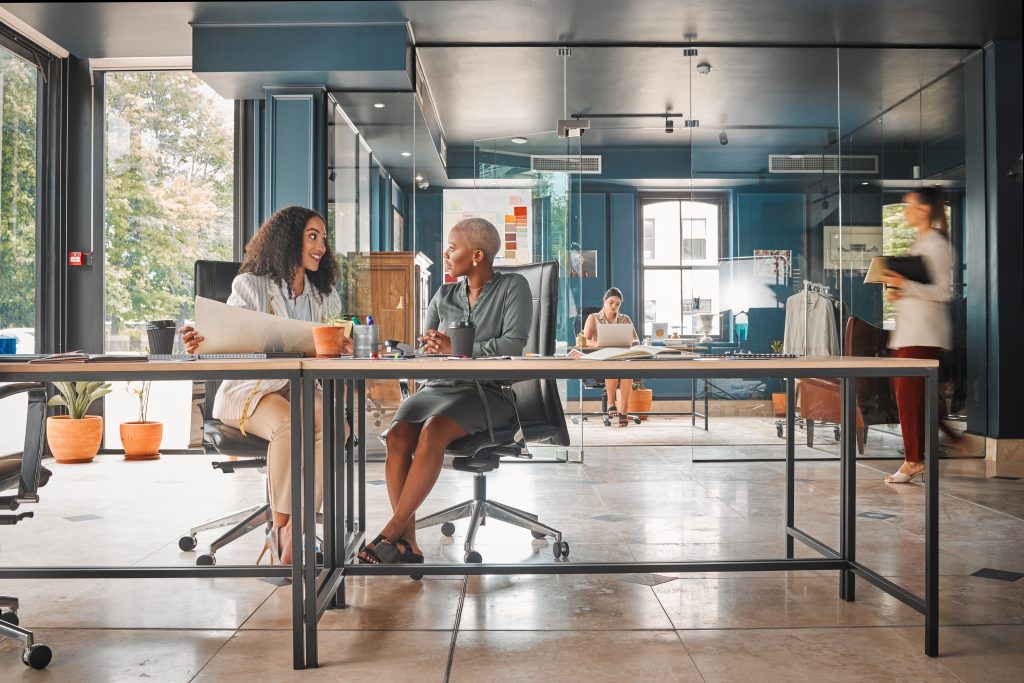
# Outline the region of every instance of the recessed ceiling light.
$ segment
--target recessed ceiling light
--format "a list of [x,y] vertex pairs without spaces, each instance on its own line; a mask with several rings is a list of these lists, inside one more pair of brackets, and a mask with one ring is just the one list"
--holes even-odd
[[512,137],[509,141],[515,144],[525,144],[529,141],[526,138],[522,137]]
[[869,183],[868,181],[862,181],[862,186],[866,186],[870,184]]
[[418,174],[415,176],[415,180],[417,181],[421,181],[424,179],[422,175]]
[[401,152],[401,154],[402,157],[410,157],[411,155],[411,153],[406,151]]
[[385,103],[378,102],[373,104],[373,107],[378,109],[382,109],[386,107]]

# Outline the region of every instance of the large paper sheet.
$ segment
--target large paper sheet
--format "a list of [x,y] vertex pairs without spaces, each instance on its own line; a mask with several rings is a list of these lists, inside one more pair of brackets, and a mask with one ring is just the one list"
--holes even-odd
[[196,353],[230,353],[301,352],[310,355],[316,355],[312,329],[322,324],[290,319],[279,316],[257,312],[198,296],[195,300],[195,329],[204,339]]

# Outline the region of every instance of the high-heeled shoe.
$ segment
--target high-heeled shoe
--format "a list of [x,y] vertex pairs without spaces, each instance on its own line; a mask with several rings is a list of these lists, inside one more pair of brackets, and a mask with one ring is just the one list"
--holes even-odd
[[923,482],[924,478],[925,470],[921,470],[908,475],[899,470],[883,480],[884,483],[896,483],[900,484],[907,483],[911,483],[916,477],[921,476]]
[[283,564],[282,559],[282,553],[279,541],[279,531],[281,527],[272,527],[267,533],[264,547],[257,560],[256,564],[259,565],[267,551],[270,550],[270,565]]

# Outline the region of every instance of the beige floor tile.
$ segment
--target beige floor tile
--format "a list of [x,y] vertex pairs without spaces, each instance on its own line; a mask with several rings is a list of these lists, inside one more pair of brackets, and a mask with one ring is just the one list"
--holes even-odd
[[810,629],[680,631],[680,636],[704,679],[710,683],[756,680],[760,683],[790,683],[803,681],[818,683],[824,679],[834,683],[849,681],[959,681],[937,661],[926,656],[921,649],[910,644],[892,628],[821,628]]
[[650,588],[606,575],[559,575],[474,577],[470,579],[459,630],[582,630],[671,629],[671,623]]
[[[325,630],[451,630],[455,624],[455,617],[463,585],[462,579],[414,581],[403,577],[349,577],[347,589],[348,608],[327,610],[319,622],[319,628]],[[290,629],[292,621],[292,592],[290,587],[280,587],[243,625],[243,629]]]
[[[947,627],[940,629],[938,661],[947,669],[965,681],[980,683],[1002,683],[1006,681],[1019,680],[1024,669],[1024,626],[967,626],[963,627]],[[899,634],[919,650],[923,647],[924,629],[897,629]]]
[[7,682],[67,681],[77,683],[115,683],[144,680],[165,683],[188,683],[207,664],[232,636],[232,631],[117,630],[59,629],[48,628],[35,630],[36,641],[47,644],[53,651],[53,660],[44,671],[35,671],[22,664],[20,646],[6,640],[0,640],[0,680]]
[[458,636],[450,681],[454,683],[498,680],[509,683],[531,683],[548,679],[572,681],[667,681],[680,682],[702,680],[686,650],[673,631],[562,631],[558,632],[488,631],[461,631]]
[[440,631],[321,631],[318,643],[319,668],[293,671],[291,655],[291,631],[277,631],[240,631],[194,679],[195,683],[223,683],[227,681],[244,681],[248,683],[264,683],[338,681],[441,681],[444,676],[452,633]]

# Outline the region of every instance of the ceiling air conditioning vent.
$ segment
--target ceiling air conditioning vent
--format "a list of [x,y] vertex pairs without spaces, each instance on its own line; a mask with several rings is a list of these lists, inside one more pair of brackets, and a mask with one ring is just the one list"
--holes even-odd
[[873,155],[796,155],[774,154],[769,156],[769,173],[831,173],[878,174],[878,157]]
[[602,157],[598,155],[531,155],[531,170],[538,172],[563,172],[587,174],[600,174],[602,170]]

